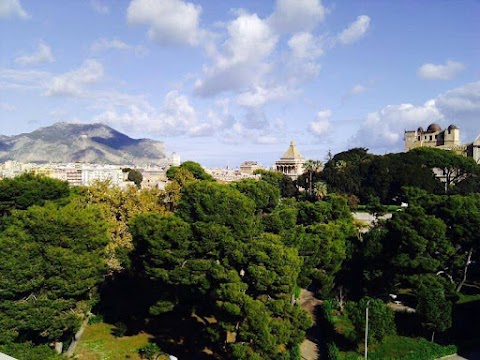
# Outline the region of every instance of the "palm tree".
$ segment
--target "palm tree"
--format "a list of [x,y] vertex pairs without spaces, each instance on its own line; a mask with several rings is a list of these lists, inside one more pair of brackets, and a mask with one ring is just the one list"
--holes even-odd
[[327,185],[325,182],[321,181],[317,181],[314,185],[314,193],[315,197],[317,200],[321,200],[326,197],[328,193],[327,189]]
[[313,192],[313,175],[314,173],[318,173],[322,168],[323,164],[321,161],[317,160],[310,160],[312,159],[308,160],[304,163],[304,168],[305,172],[308,172],[309,176],[309,195],[312,196]]

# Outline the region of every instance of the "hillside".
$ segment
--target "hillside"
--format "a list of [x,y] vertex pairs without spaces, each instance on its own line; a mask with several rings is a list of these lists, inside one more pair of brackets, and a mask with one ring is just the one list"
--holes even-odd
[[22,162],[44,163],[53,162],[79,162],[121,164],[159,164],[165,159],[164,143],[148,139],[134,139],[103,124],[83,124],[57,123],[51,126],[40,128],[32,132],[11,136],[0,135],[0,162],[11,160]]

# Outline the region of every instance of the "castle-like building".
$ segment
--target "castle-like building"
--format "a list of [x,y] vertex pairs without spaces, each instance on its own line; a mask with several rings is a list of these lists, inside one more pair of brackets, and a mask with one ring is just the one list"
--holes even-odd
[[303,174],[304,170],[305,158],[301,154],[295,145],[294,141],[291,141],[290,146],[284,154],[280,159],[280,160],[275,162],[275,167],[277,171],[282,173],[288,176],[294,180],[299,176]]
[[462,144],[460,140],[460,129],[454,125],[450,125],[447,129],[443,129],[437,124],[434,123],[429,125],[426,131],[420,126],[417,130],[405,131],[404,138],[404,148],[405,152],[418,147],[431,147],[454,151],[455,152],[461,155],[473,158],[478,163],[480,163],[480,136],[470,143]]

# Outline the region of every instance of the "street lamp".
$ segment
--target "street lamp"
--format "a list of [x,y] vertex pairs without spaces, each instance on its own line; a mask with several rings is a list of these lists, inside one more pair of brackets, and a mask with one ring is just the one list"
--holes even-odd
[[365,335],[365,350],[364,359],[367,360],[368,356],[368,327],[369,313],[368,315],[369,308],[369,304],[371,300],[368,300],[366,304],[366,316]]

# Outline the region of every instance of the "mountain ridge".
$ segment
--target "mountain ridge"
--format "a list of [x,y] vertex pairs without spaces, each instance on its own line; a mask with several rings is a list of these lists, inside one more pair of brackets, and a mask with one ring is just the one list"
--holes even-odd
[[42,163],[61,162],[59,163],[80,162],[118,164],[160,164],[165,162],[166,156],[163,142],[144,138],[140,139],[135,139],[104,124],[100,123],[87,124],[59,122],[49,126],[39,128],[29,133],[23,133],[11,136],[0,135],[0,162],[11,160],[22,162]]

